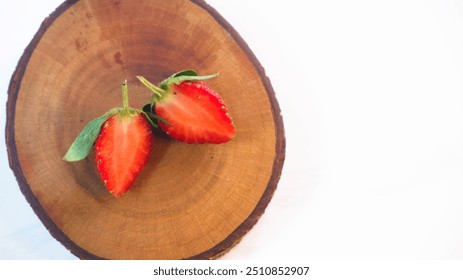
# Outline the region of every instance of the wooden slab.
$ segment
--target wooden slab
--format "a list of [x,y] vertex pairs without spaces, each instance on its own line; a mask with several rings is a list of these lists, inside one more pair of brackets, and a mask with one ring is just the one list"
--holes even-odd
[[[43,23],[21,58],[11,80],[8,99],[6,136],[10,165],[28,202],[52,235],[77,256],[83,259],[201,259],[217,258],[238,242],[259,219],[273,195],[280,177],[285,154],[285,139],[282,119],[274,91],[259,62],[239,35],[217,12],[203,1],[127,0],[76,0],[63,2]],[[143,75],[155,83],[182,69],[195,69],[200,74],[220,73],[220,77],[207,81],[224,99],[237,128],[236,138],[230,143],[218,145],[192,145],[176,142],[157,132],[154,150],[150,161],[128,193],[117,200],[108,193],[98,178],[91,156],[81,162],[68,163],[61,160],[71,143],[88,121],[99,116],[111,108],[120,106],[120,82],[128,78],[131,106],[140,107],[150,99],[150,93],[136,80],[135,75]]]

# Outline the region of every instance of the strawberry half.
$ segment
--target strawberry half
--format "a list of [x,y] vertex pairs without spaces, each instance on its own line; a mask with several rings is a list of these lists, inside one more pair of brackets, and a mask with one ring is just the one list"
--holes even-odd
[[90,122],[82,131],[73,143],[63,159],[67,161],[77,161],[85,158],[88,154],[93,144],[95,144],[95,154],[94,159],[97,170],[100,177],[108,191],[112,193],[116,198],[127,192],[143,168],[149,160],[154,141],[150,126],[151,121],[144,111],[136,109],[130,108],[128,102],[128,92],[126,82],[124,82],[122,88],[123,104],[123,108],[115,108],[111,110],[104,115]]
[[112,116],[102,125],[100,133],[95,142],[95,163],[99,174],[107,189],[116,197],[118,197],[128,191],[138,175],[149,160],[154,140],[149,124],[145,118],[139,112],[134,115],[129,115],[117,114]]
[[236,130],[223,99],[208,85],[203,80],[215,77],[218,75],[198,76],[193,70],[187,70],[174,74],[156,86],[141,76],[136,77],[153,92],[150,107],[159,120],[159,126],[164,131],[173,139],[191,144],[194,143],[205,143],[218,144],[228,142],[235,136]]

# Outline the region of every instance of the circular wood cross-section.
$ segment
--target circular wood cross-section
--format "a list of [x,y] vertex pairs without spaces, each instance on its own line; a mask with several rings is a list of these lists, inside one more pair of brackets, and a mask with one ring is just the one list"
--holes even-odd
[[[240,36],[216,11],[201,0],[77,0],[63,2],[43,23],[21,58],[11,80],[8,99],[6,136],[10,165],[28,202],[52,235],[74,254],[83,259],[209,259],[219,257],[239,241],[259,219],[272,197],[280,177],[285,155],[285,139],[282,119],[274,91],[260,64]],[[117,199],[107,193],[98,176],[91,155],[81,162],[69,163],[62,160],[71,143],[88,122],[114,107],[121,107],[120,83],[128,78],[131,106],[139,108],[150,100],[150,93],[135,77],[140,74],[157,83],[173,73],[185,69],[194,69],[201,75],[219,72],[221,76],[207,81],[224,99],[237,129],[236,139],[223,145],[179,143],[157,132],[151,159],[128,193]]]

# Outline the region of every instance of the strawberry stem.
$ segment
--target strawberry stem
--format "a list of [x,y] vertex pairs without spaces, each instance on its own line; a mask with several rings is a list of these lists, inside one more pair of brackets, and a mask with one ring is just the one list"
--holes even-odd
[[122,84],[122,93],[123,111],[123,115],[129,116],[128,115],[130,114],[129,109],[128,92],[127,80],[124,80]]
[[[140,81],[142,83],[149,89],[153,92],[154,96],[153,95],[153,99],[161,99],[164,94],[165,94],[165,90],[162,89],[158,87],[150,82],[145,78],[142,76],[137,76],[137,77]],[[151,103],[153,103],[152,101]]]

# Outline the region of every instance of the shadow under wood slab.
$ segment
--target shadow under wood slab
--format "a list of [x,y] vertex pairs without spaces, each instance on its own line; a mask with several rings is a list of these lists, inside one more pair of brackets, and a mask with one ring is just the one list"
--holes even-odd
[[[285,156],[285,140],[283,122],[273,89],[260,64],[240,36],[216,11],[201,0],[189,1],[140,0],[134,1],[83,0],[63,2],[43,23],[21,58],[10,82],[7,110],[6,138],[10,165],[28,202],[52,235],[74,254],[83,259],[204,259],[217,258],[238,242],[252,227],[263,213],[277,186]],[[207,82],[224,98],[237,129],[236,138],[229,143],[217,145],[189,145],[157,134],[151,159],[128,193],[117,200],[108,193],[98,178],[91,154],[85,160],[75,163],[63,162],[63,157],[73,140],[87,123],[112,108],[120,106],[120,82],[128,78],[131,106],[141,108],[151,95],[136,79],[136,75],[142,75],[157,83],[173,73],[184,69],[195,69],[200,75],[219,72],[220,76]]]

